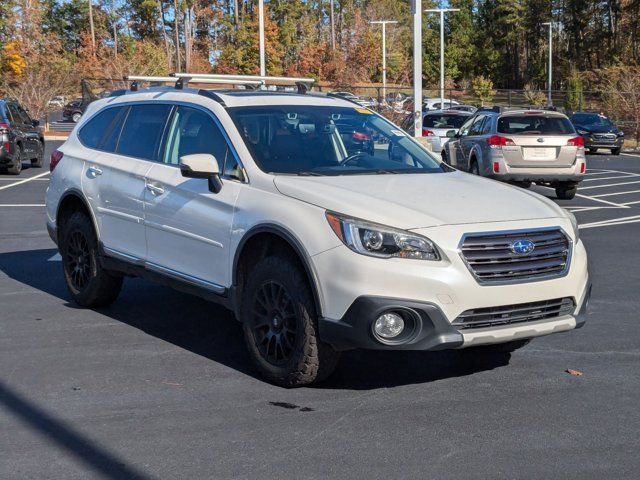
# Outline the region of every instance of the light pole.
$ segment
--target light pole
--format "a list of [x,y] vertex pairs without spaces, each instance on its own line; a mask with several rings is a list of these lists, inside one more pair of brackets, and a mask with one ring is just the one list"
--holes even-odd
[[382,24],[382,79],[383,87],[382,94],[382,98],[386,103],[386,24],[397,24],[397,21],[387,20],[382,20],[378,21],[372,21],[368,23],[373,24]]
[[552,98],[552,26],[553,28],[552,22],[546,22],[541,24],[549,27],[549,40],[548,38],[549,46],[548,71],[548,105],[551,106],[553,105]]
[[421,9],[422,0],[412,0],[413,30],[413,73],[414,95],[414,137],[422,137],[422,7]]
[[430,13],[440,13],[440,105],[442,110],[444,107],[444,79],[445,75],[444,60],[444,17],[445,13],[449,12],[453,12],[460,11],[460,9],[444,8],[446,9],[426,9],[425,12]]
[[259,0],[258,4],[259,10],[259,45],[260,67],[260,76],[266,76],[265,50],[264,24],[264,0]]

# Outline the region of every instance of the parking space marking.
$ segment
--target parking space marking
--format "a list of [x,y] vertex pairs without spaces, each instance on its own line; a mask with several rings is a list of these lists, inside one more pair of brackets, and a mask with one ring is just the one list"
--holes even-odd
[[598,175],[610,173],[616,173],[615,171],[609,170],[603,170],[599,169],[597,170],[593,170],[589,169],[588,171],[587,169],[586,175]]
[[617,179],[622,179],[630,177],[639,176],[640,176],[640,174],[628,173],[623,174],[625,175],[620,175],[613,177],[608,177],[588,178],[584,179],[583,182],[592,181],[599,181]]
[[57,262],[62,261],[62,259],[60,253],[56,253],[56,254],[49,258],[47,261],[52,262]]
[[0,204],[0,207],[45,207],[45,204]]
[[613,196],[627,194],[640,193],[640,190],[635,190],[631,191],[628,191],[616,192],[604,194],[596,195],[591,198],[596,198]]
[[624,217],[618,218],[600,221],[579,225],[579,229],[595,228],[599,227],[619,225],[634,223],[640,222],[640,215],[634,215],[636,216]]
[[640,158],[640,155],[627,153],[621,153],[621,155],[637,158]]
[[612,184],[600,185],[585,187],[584,187],[580,190],[593,189],[600,188],[615,187],[627,185],[636,184],[640,183],[640,180],[636,180],[638,181],[626,182]]
[[631,201],[633,202],[628,202],[621,204],[626,206],[631,205],[640,204],[640,201]]
[[44,172],[42,173],[37,175],[33,177],[27,178],[17,182],[6,185],[0,186],[0,190],[2,190],[17,186],[34,180],[45,176],[50,174],[50,172]]
[[[0,178],[0,182],[15,182],[15,178]],[[35,178],[32,180],[43,181],[49,181],[49,178]]]

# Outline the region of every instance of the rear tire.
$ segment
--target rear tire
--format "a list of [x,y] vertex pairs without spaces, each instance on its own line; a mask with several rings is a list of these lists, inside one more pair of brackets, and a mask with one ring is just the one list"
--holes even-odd
[[319,339],[316,310],[312,292],[304,273],[292,258],[284,256],[272,256],[262,260],[251,270],[242,293],[240,316],[243,323],[246,344],[252,360],[262,376],[270,382],[287,388],[308,385],[325,379],[334,371],[339,359],[339,354],[329,345]]
[[474,175],[480,175],[479,168],[477,161],[474,159],[471,160],[470,168],[469,172]]
[[565,200],[570,200],[574,198],[577,192],[577,185],[560,185],[555,188],[556,194],[558,199]]
[[11,175],[19,175],[22,169],[22,151],[20,146],[16,146],[16,151],[14,155],[13,161],[13,165],[7,168],[7,173]]
[[31,167],[36,168],[42,168],[44,161],[43,162],[44,156],[44,144],[38,141],[39,145],[39,151],[36,158],[31,159]]
[[621,149],[622,148],[613,148],[615,149],[611,149],[611,154],[615,156],[620,155]]
[[107,305],[115,301],[121,289],[123,280],[122,276],[112,273],[101,266],[99,259],[98,241],[91,221],[84,212],[75,212],[64,222],[60,236],[60,249],[65,279],[69,291],[73,299],[78,305],[91,308]]
[[442,162],[448,165],[450,165],[449,161],[447,157],[446,151],[444,149],[441,153],[441,156]]

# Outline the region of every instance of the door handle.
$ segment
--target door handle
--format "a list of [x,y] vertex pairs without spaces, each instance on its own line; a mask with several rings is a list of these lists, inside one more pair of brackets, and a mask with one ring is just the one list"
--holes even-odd
[[146,187],[154,196],[159,196],[165,193],[165,192],[164,188],[151,184],[147,184]]
[[103,171],[99,168],[98,167],[90,166],[88,169],[88,173],[92,176],[94,177],[102,175]]

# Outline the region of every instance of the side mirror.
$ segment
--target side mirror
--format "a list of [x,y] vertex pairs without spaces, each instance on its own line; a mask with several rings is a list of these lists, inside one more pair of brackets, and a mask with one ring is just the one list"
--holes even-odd
[[448,130],[446,133],[446,137],[451,138],[455,138],[457,133],[457,131],[455,130]]
[[39,120],[32,120],[32,123],[33,127],[38,127],[40,124]]
[[222,182],[219,175],[219,166],[215,157],[210,154],[193,154],[180,157],[179,165],[182,177],[208,179],[209,189],[212,193],[218,193],[222,187]]

